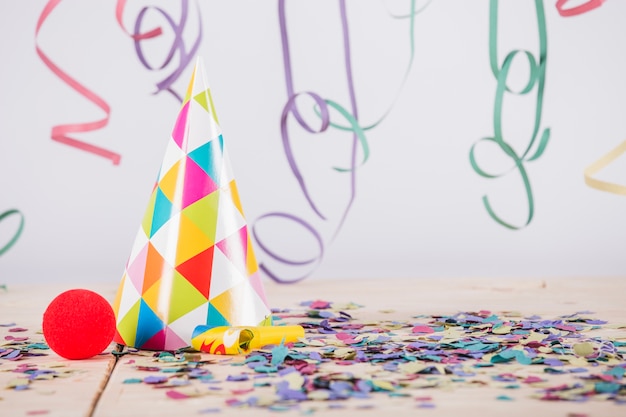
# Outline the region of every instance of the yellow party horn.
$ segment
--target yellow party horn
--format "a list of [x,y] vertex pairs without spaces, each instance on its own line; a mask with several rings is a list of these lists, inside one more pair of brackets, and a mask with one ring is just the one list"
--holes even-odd
[[247,353],[254,349],[257,349],[267,345],[295,342],[300,338],[304,337],[304,328],[296,325],[290,326],[245,326],[235,327],[221,326],[215,327],[204,325],[200,325],[195,328],[192,338],[192,347],[199,351],[214,354],[234,355]]

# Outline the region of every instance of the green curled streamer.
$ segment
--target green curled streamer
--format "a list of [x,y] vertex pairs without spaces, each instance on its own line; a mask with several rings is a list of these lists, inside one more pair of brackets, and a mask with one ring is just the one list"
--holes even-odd
[[[490,0],[490,8],[489,55],[491,70],[497,81],[494,108],[494,137],[482,138],[472,145],[469,157],[472,168],[481,177],[494,179],[507,174],[513,170],[518,169],[523,181],[528,204],[528,216],[526,222],[521,226],[517,226],[505,221],[496,214],[486,194],[482,198],[483,204],[490,217],[499,224],[509,229],[516,230],[526,227],[532,220],[534,213],[534,200],[529,178],[524,163],[538,159],[544,153],[550,137],[550,128],[544,128],[537,144],[537,139],[540,128],[543,104],[543,94],[545,86],[545,79],[547,56],[547,36],[545,16],[542,0],[535,0],[535,4],[539,36],[539,61],[536,60],[533,54],[525,50],[513,50],[506,55],[501,67],[498,66],[497,46],[498,20],[498,0]],[[505,92],[517,95],[525,95],[531,92],[537,85],[537,92],[535,118],[531,138],[524,152],[520,155],[504,140],[502,129],[502,110]],[[484,141],[493,142],[513,161],[514,165],[505,172],[494,174],[486,171],[479,167],[475,155],[475,149],[477,144]],[[528,81],[524,88],[517,92],[512,90],[507,84],[508,75],[514,59],[519,54],[527,58],[530,71]],[[536,143],[536,150],[530,154]]]
[[[427,1],[423,6],[418,9],[416,7],[416,0],[411,0],[410,9],[409,14],[400,15],[396,15],[387,10],[388,15],[395,19],[409,19],[409,60],[400,85],[391,103],[380,117],[374,122],[369,125],[360,127],[363,133],[376,127],[385,120],[392,110],[400,95],[408,79],[413,65],[415,53],[415,40],[414,36],[415,18],[420,13],[429,5],[431,0]],[[338,130],[355,132],[353,123],[349,120],[350,126],[343,125],[330,121],[329,126]],[[321,113],[319,107],[314,105],[314,110],[317,116],[321,118]]]
[[4,246],[0,247],[0,256],[6,252],[16,243],[20,236],[23,230],[24,224],[24,216],[19,210],[15,209],[10,209],[1,214],[0,215],[0,222],[13,215],[17,215],[20,216],[20,223],[18,229],[13,236]]
[[[346,110],[343,106],[331,100],[324,100],[328,106],[335,109],[349,122],[351,126],[348,130],[349,130],[356,134],[363,150],[363,159],[361,165],[365,163],[369,157],[369,148],[365,134],[364,130],[359,124],[352,114]],[[333,167],[336,171],[341,172],[348,172],[352,170],[351,168],[345,168]]]

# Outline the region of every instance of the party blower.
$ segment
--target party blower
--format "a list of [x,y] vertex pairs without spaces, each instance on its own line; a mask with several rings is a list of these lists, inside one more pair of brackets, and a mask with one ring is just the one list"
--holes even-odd
[[[176,120],[151,197],[124,272],[114,305],[117,330],[113,341],[126,346],[150,350],[174,350],[191,345],[195,327],[226,329],[240,326],[258,329],[271,325],[272,321],[247,225],[229,160],[227,149],[217,118],[210,91],[205,81],[202,62],[198,59],[181,109]],[[285,338],[279,335],[275,338],[279,342]]]

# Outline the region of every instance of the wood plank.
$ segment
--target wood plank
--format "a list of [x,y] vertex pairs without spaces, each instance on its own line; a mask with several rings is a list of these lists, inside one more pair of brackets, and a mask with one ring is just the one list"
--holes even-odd
[[[490,310],[497,313],[516,311],[523,315],[539,314],[546,319],[585,310],[595,310],[594,316],[614,323],[626,321],[626,305],[623,298],[626,293],[626,279],[487,280],[475,279],[334,281],[310,280],[293,285],[266,284],[266,292],[273,308],[298,308],[299,301],[320,299],[340,303],[355,302],[365,307],[350,312],[358,323],[373,323],[394,321],[417,322],[415,315],[452,314],[462,311]],[[544,366],[528,366],[508,363],[477,371],[475,376],[466,378],[466,383],[452,383],[450,377],[437,378],[442,382],[438,387],[402,389],[409,397],[394,397],[385,392],[376,392],[367,399],[351,399],[344,401],[305,401],[290,411],[281,411],[280,415],[293,416],[315,411],[315,415],[340,416],[362,413],[374,416],[384,412],[399,416],[410,416],[422,411],[418,407],[436,407],[425,411],[430,416],[525,416],[532,412],[537,415],[572,416],[576,415],[617,416],[626,414],[626,406],[600,400],[600,395],[586,402],[542,401],[532,397],[540,391],[537,386],[522,386],[517,389],[505,388],[506,383],[494,382],[493,376],[502,373],[512,373],[521,378],[533,375],[546,380],[547,385],[582,382],[576,374],[552,375],[544,373]],[[206,382],[191,378],[189,385],[181,388],[141,383],[123,383],[129,380],[141,380],[148,376],[163,376],[163,372],[138,370],[137,365],[146,357],[128,355],[119,361],[95,411],[95,416],[133,417],[139,415],[161,416],[210,414],[214,412],[261,415],[266,411],[255,407],[232,408],[226,401],[244,400],[252,395],[265,398],[273,393],[273,387],[253,387],[254,382],[277,380],[274,374],[263,380],[246,367],[232,366],[244,358],[203,355],[202,359],[217,361],[203,368],[210,370],[214,380]],[[368,363],[345,366],[330,363],[319,366],[327,372],[349,372],[367,377],[376,372],[384,378],[384,372],[377,366]],[[626,340],[625,328],[593,330],[589,335]],[[202,395],[179,400],[168,397],[167,391]],[[245,381],[228,381],[229,375],[239,375],[247,372],[251,379]],[[289,324],[308,319],[291,317],[284,320]],[[232,392],[254,389],[251,393],[237,395]],[[498,396],[507,396],[512,400],[498,400]],[[592,372],[597,372],[607,367],[599,366]],[[276,411],[269,410],[268,415],[278,415]],[[321,348],[302,348],[301,351],[313,350]],[[429,380],[425,375],[420,381]]]
[[[45,353],[45,356],[25,357],[15,361],[11,361],[0,359],[0,415],[7,416],[41,415],[65,417],[89,416],[101,390],[111,371],[114,361],[110,353],[90,359],[73,361],[62,358],[50,350],[31,349],[32,353]],[[12,326],[0,327],[0,348],[21,347],[8,345],[7,337],[29,337],[21,345],[44,342],[41,330],[43,312],[55,296],[66,290],[79,287],[66,284],[59,285],[41,285],[35,286],[9,285],[6,291],[0,289],[0,325],[16,324]],[[29,382],[25,390],[7,389],[7,385],[12,381],[30,377],[27,373],[14,371],[28,364],[32,365],[29,371],[46,369],[54,372],[58,376],[51,379],[36,379]],[[91,289],[110,299],[113,297],[113,286],[91,286]],[[28,329],[22,332],[10,332],[17,327]]]

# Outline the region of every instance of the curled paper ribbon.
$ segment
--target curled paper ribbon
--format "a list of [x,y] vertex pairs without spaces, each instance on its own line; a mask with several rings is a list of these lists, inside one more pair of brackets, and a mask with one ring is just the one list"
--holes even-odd
[[596,179],[593,176],[611,164],[613,161],[626,152],[626,141],[623,141],[621,144],[599,159],[588,166],[584,171],[584,180],[587,185],[598,190],[621,195],[626,195],[626,186]]
[[304,330],[301,326],[271,326],[249,327],[229,327],[225,326],[215,327],[200,325],[195,328],[192,338],[192,347],[199,351],[214,354],[234,355],[247,353],[252,350],[261,348],[268,345],[275,345],[296,342],[305,335]]
[[[167,76],[156,84],[157,89],[153,94],[157,94],[162,91],[166,91],[173,95],[178,101],[183,102],[182,97],[172,88],[172,84],[179,78],[184,70],[189,64],[198,51],[202,37],[202,18],[198,10],[198,35],[194,41],[189,51],[187,51],[183,36],[189,12],[189,0],[181,0],[181,16],[177,23],[164,9],[153,6],[142,7],[135,21],[133,33],[130,33],[125,27],[123,23],[123,16],[126,0],[118,0],[116,7],[116,19],[119,25],[133,40],[136,53],[140,61],[145,68],[151,71],[159,71],[166,68],[178,52],[179,61],[177,67]],[[160,14],[167,22],[171,28],[174,36],[170,47],[166,57],[160,65],[154,66],[149,63],[144,54],[141,44],[142,41],[162,35],[164,30],[160,27],[145,32],[141,32],[141,27],[144,19],[150,10],[154,10]]]
[[[504,220],[496,214],[490,203],[488,196],[484,195],[482,199],[486,210],[491,218],[502,226],[514,230],[521,229],[530,223],[534,214],[534,201],[530,181],[524,163],[538,159],[543,153],[548,143],[550,135],[550,128],[543,129],[535,150],[531,153],[536,144],[541,122],[547,55],[547,37],[545,15],[542,0],[535,0],[536,13],[539,36],[539,61],[527,50],[514,50],[508,53],[503,62],[502,67],[498,67],[497,46],[498,10],[498,0],[490,0],[490,10],[489,55],[492,72],[497,81],[494,109],[494,137],[482,138],[473,145],[470,150],[470,162],[472,167],[477,174],[485,178],[495,179],[507,174],[517,167],[522,178],[528,205],[528,215],[525,223],[521,226],[514,225]],[[504,140],[502,129],[502,111],[505,91],[517,95],[525,95],[533,90],[537,85],[537,94],[533,130],[530,140],[524,152],[520,155]],[[506,172],[495,174],[487,172],[480,167],[476,159],[475,152],[477,144],[483,142],[488,142],[497,145],[515,164]],[[512,91],[507,84],[508,75],[513,61],[519,55],[526,58],[529,65],[529,78],[525,87],[517,92]]]
[[[296,266],[305,266],[310,265],[312,269],[320,262],[324,254],[324,242],[322,237],[316,229],[304,220],[294,215],[288,213],[272,212],[259,217],[252,227],[252,233],[260,250],[264,251],[267,256],[276,261],[285,265]],[[268,247],[259,236],[257,229],[258,222],[267,218],[283,219],[294,223],[300,226],[310,233],[316,241],[318,248],[318,253],[313,256],[303,260],[295,260],[286,258]],[[259,269],[265,274],[273,280],[279,283],[292,283],[300,281],[307,278],[308,274],[296,278],[286,279],[277,274],[267,267],[262,261],[259,265]]]
[[[409,19],[409,58],[405,71],[394,96],[390,103],[380,116],[374,122],[359,128],[364,132],[372,129],[378,126],[386,119],[393,109],[403,90],[405,85],[408,80],[414,62],[415,52],[415,39],[414,34],[416,16],[420,13],[430,4],[431,0],[427,0],[420,8],[417,9],[416,0],[410,0],[410,9],[408,14],[393,14],[388,8],[383,0],[383,5],[387,10],[388,15],[392,18],[400,20]],[[353,131],[354,125],[348,126],[330,122],[331,127],[341,130]],[[316,108],[317,116],[321,116]]]
[[[289,47],[289,39],[286,26],[285,1],[279,0],[278,6],[279,18],[286,86],[288,98],[281,115],[281,136],[286,158],[292,174],[296,179],[300,189],[310,208],[320,220],[328,221],[327,217],[321,212],[310,193],[305,180],[298,166],[293,153],[288,127],[288,118],[293,116],[301,128],[310,133],[317,134],[324,132],[330,127],[340,130],[352,132],[352,146],[349,167],[333,167],[334,171],[350,174],[349,197],[331,237],[331,242],[341,230],[356,197],[356,168],[366,162],[369,157],[369,148],[365,132],[381,123],[391,111],[407,79],[413,62],[414,52],[414,18],[423,8],[416,11],[415,0],[411,0],[410,14],[404,15],[391,15],[397,19],[410,18],[410,57],[408,67],[395,98],[379,119],[367,126],[361,126],[358,120],[358,111],[352,71],[349,31],[345,0],[339,0],[344,52],[344,63],[350,101],[350,110],[334,101],[323,98],[315,92],[295,92]],[[299,216],[286,213],[272,212],[259,217],[255,224],[264,219],[277,218],[290,221],[299,225],[310,233],[319,245],[318,254],[305,260],[291,260],[270,249],[263,241],[255,227],[253,227],[253,235],[258,245],[270,259],[284,265],[295,266],[311,265],[308,273],[295,278],[286,278],[273,271],[262,261],[259,266],[262,271],[272,279],[280,283],[294,283],[306,278],[321,261],[324,251],[324,240],[316,228]],[[313,127],[304,120],[297,105],[297,98],[303,95],[310,97],[315,103],[314,110],[320,119],[320,124],[318,128]],[[348,123],[342,124],[331,121],[331,109]],[[360,147],[363,156],[361,161],[357,163],[357,151]]]
[[106,114],[104,118],[92,122],[60,125],[54,126],[51,131],[51,138],[56,141],[76,148],[111,160],[113,164],[118,165],[121,159],[121,155],[98,146],[87,143],[77,139],[72,138],[67,134],[74,133],[94,131],[105,127],[108,123],[110,116],[110,107],[103,99],[81,84],[61,69],[42,51],[37,42],[40,29],[43,24],[61,0],[49,0],[42,12],[37,23],[35,33],[35,46],[37,54],[46,66],[58,77],[71,88],[101,109]]
[[0,223],[11,216],[20,216],[20,222],[18,228],[11,239],[9,239],[7,243],[0,247],[0,256],[7,252],[17,241],[22,233],[24,226],[24,216],[19,210],[15,209],[10,209],[0,214]]
[[590,11],[599,7],[603,4],[605,0],[590,0],[584,3],[574,7],[569,8],[565,8],[565,5],[571,0],[557,0],[556,4],[556,8],[559,14],[564,17],[569,17],[579,15]]
[[124,11],[126,4],[126,0],[118,0],[116,6],[116,19],[119,25],[126,34],[135,40],[149,39],[158,36],[162,34],[162,28],[160,27],[155,28],[144,33],[130,33],[124,25],[123,21],[123,17]]

